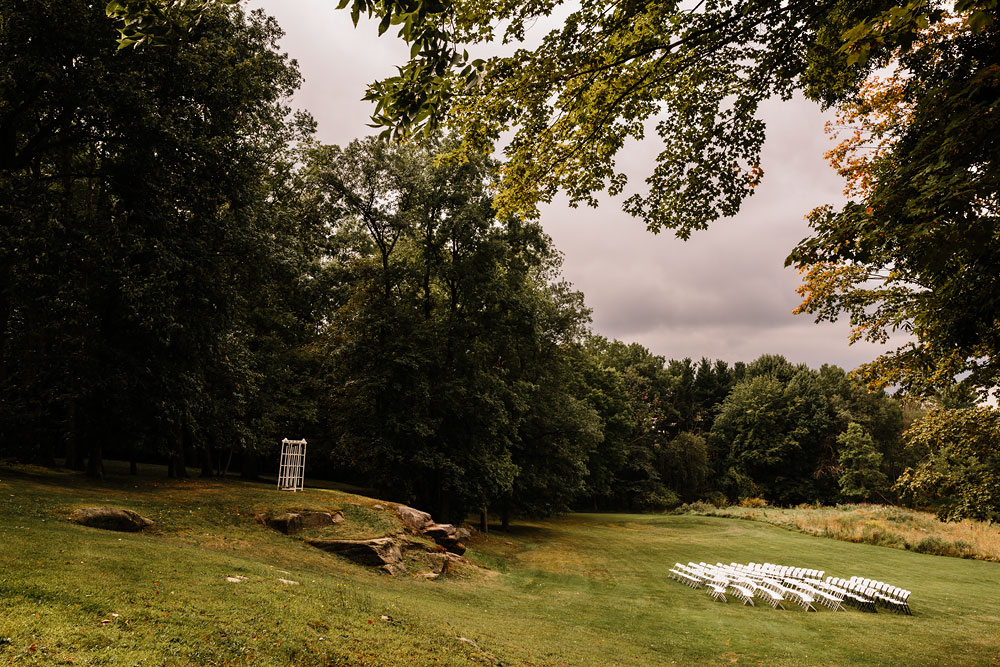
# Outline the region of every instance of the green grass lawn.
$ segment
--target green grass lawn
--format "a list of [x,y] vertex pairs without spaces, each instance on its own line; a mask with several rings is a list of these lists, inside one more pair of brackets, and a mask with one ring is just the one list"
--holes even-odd
[[[1000,564],[942,557],[803,535],[761,523],[703,516],[576,514],[475,537],[468,556],[490,570],[469,567],[438,581],[376,573],[274,532],[252,520],[256,512],[296,508],[341,509],[348,520],[335,531],[349,537],[379,536],[399,529],[393,515],[373,507],[378,501],[331,488],[281,494],[268,485],[229,481],[167,481],[157,469],[137,478],[121,475],[96,485],[73,473],[0,466],[0,664],[192,665],[388,665],[407,664],[570,665],[761,664],[1000,665]],[[674,561],[771,561],[821,569],[838,576],[865,575],[911,589],[914,615],[787,611],[720,603],[667,578]],[[74,525],[65,518],[74,506],[110,505],[137,510],[158,522],[145,534],[110,533]],[[247,578],[240,584],[225,581],[233,575]]]

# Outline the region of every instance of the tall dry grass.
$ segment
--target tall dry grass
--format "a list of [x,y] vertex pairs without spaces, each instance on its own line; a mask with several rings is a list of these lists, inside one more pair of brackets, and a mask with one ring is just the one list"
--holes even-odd
[[834,507],[804,506],[789,508],[733,506],[717,507],[703,503],[694,503],[678,508],[677,513],[730,517],[764,522],[812,535],[847,541],[871,544],[939,555],[995,561],[1000,561],[1000,525],[968,520],[957,522],[941,522],[933,514],[893,506],[861,504],[839,505]]

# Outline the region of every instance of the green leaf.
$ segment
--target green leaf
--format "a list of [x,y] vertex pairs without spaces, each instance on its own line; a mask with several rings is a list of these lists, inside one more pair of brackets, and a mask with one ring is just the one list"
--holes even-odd
[[968,24],[971,29],[976,32],[980,31],[992,21],[993,17],[982,11],[974,11],[968,19]]

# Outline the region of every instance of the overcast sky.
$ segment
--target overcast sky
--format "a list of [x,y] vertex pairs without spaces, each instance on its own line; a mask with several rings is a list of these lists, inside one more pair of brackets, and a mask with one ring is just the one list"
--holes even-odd
[[[826,118],[814,104],[799,99],[767,103],[760,112],[769,129],[763,157],[764,181],[735,218],[720,221],[685,242],[668,233],[650,234],[641,222],[621,212],[618,201],[605,198],[598,209],[571,209],[562,199],[542,208],[541,223],[564,255],[563,275],[586,295],[596,333],[643,345],[666,358],[684,357],[750,361],[764,353],[777,353],[814,367],[830,362],[849,369],[878,355],[879,347],[847,344],[848,323],[816,324],[807,316],[795,316],[797,272],[782,267],[789,250],[809,232],[803,216],[816,205],[842,202],[842,182],[821,156],[832,145],[822,129]],[[341,145],[376,131],[366,126],[373,106],[360,100],[368,82],[394,73],[394,65],[404,62],[409,49],[389,31],[379,39],[374,22],[353,28],[347,11],[334,11],[334,0],[251,0],[249,7],[264,7],[287,31],[282,46],[298,62],[305,81],[293,104],[309,111],[318,120],[320,140]],[[629,146],[618,159],[634,183],[640,184],[660,149],[654,140]]]

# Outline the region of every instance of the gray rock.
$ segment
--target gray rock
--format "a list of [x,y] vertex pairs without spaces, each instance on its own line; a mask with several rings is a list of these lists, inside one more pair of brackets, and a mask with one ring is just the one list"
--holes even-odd
[[435,524],[427,525],[422,532],[423,535],[433,540],[450,552],[460,555],[464,554],[466,550],[465,545],[461,543],[461,531],[452,524]]
[[428,578],[437,578],[448,574],[452,564],[457,563],[467,563],[466,559],[459,555],[447,552],[430,552],[425,554],[426,559],[430,566],[433,577]]
[[380,568],[393,575],[406,571],[399,545],[393,538],[385,537],[376,539],[362,540],[346,540],[312,539],[305,540],[310,545],[328,552],[336,554],[363,565]]
[[256,519],[274,529],[286,534],[295,534],[303,529],[324,527],[343,522],[344,518],[341,512],[330,512],[310,510],[302,510],[293,512],[288,512],[272,517],[265,514],[255,515]]
[[431,573],[436,574],[441,574],[446,571],[449,563],[446,553],[438,552],[430,552],[425,554],[425,557],[431,569]]
[[286,513],[273,517],[267,519],[267,525],[271,528],[279,531],[285,534],[293,534],[301,530],[303,526],[301,514],[296,513]]
[[422,532],[428,525],[433,523],[432,518],[430,514],[405,505],[398,505],[395,509],[404,525],[416,534]]
[[302,528],[309,528],[329,526],[343,521],[343,516],[340,512],[334,513],[320,511],[304,510],[296,513],[299,515]]
[[71,520],[83,525],[101,529],[128,532],[138,532],[147,527],[154,525],[153,521],[133,511],[124,509],[105,507],[76,508],[70,516]]

